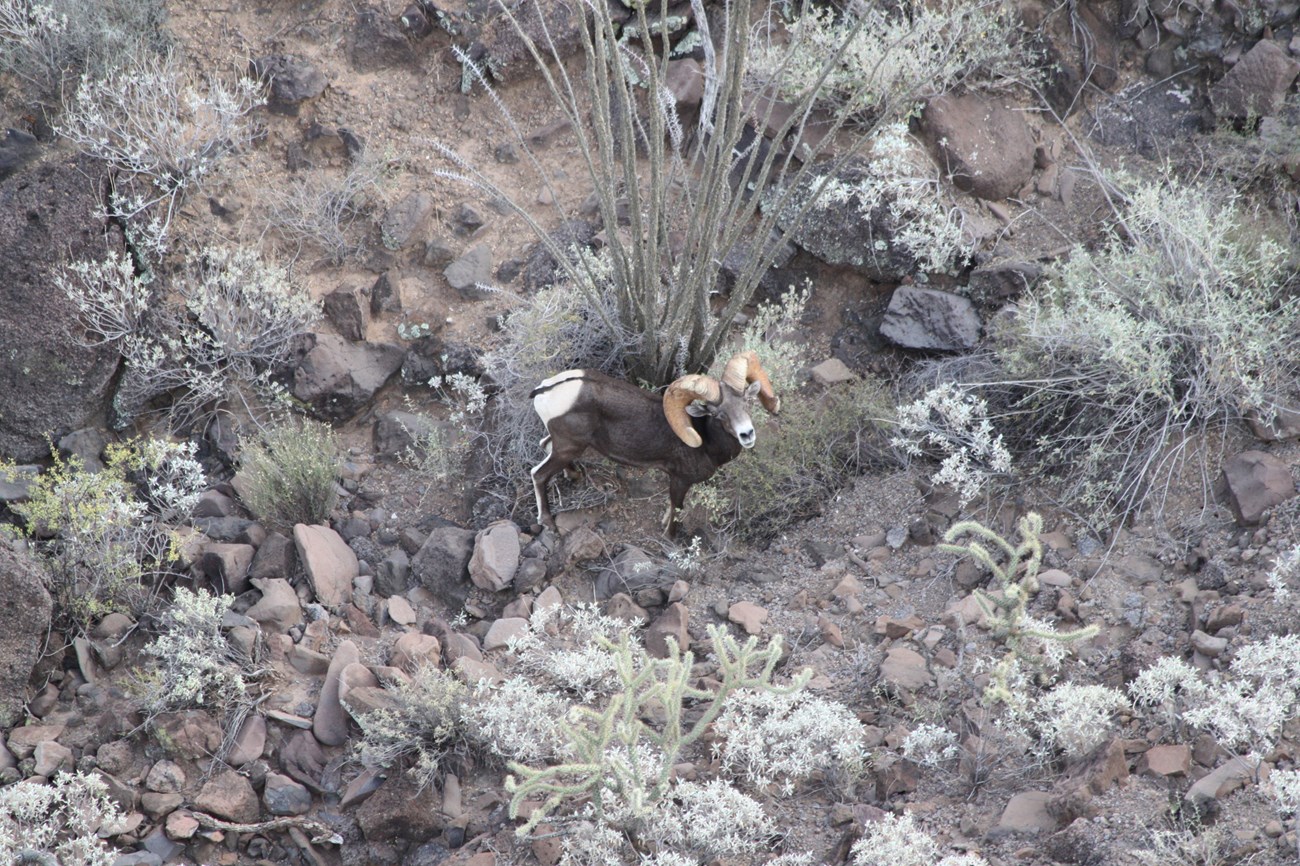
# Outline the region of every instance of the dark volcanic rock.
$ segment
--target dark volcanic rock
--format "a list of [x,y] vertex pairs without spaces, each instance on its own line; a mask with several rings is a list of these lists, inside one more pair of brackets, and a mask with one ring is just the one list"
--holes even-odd
[[106,250],[125,252],[120,234],[93,216],[100,204],[96,180],[104,174],[103,165],[86,157],[51,159],[0,181],[0,440],[0,456],[23,463],[49,455],[48,437],[58,440],[65,432],[103,423],[110,387],[119,365],[119,354],[110,346],[86,347],[76,307],[54,285],[54,277],[66,262],[103,259]]

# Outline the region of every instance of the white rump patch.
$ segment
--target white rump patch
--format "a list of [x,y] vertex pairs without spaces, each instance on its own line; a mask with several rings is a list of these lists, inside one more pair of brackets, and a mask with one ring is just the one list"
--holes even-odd
[[583,370],[570,370],[544,380],[538,387],[546,390],[534,397],[534,408],[549,432],[549,421],[568,412],[575,402],[582,385]]

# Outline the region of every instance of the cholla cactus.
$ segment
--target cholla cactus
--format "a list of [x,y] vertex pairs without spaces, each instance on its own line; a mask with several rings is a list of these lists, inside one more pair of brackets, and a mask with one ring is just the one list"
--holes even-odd
[[[672,641],[667,659],[652,658],[624,631],[615,641],[599,636],[594,641],[612,655],[618,690],[608,695],[601,710],[577,705],[568,716],[568,750],[563,763],[538,769],[514,762],[505,786],[512,795],[509,814],[516,816],[525,799],[545,798],[517,833],[525,836],[566,801],[589,798],[595,816],[638,837],[649,830],[657,808],[673,791],[672,769],[686,747],[698,740],[721,713],[728,698],[742,688],[792,692],[803,687],[810,674],[801,674],[791,686],[781,687],[772,682],[773,671],[782,651],[779,637],[761,651],[754,637],[741,644],[715,625],[709,631],[721,683],[714,691],[691,686],[693,653],[680,653]],[[703,713],[689,725],[683,718],[686,700],[703,702]],[[643,719],[644,710],[652,705],[662,714],[662,722],[652,727]]]
[[920,456],[930,449],[944,456],[939,470],[932,478],[933,483],[950,485],[957,491],[962,507],[975,498],[993,475],[1010,473],[1011,458],[1000,435],[993,428],[987,417],[987,404],[983,399],[952,384],[946,383],[932,389],[917,401],[899,408],[897,420],[899,434],[891,439],[891,444],[911,456]]
[[[1020,659],[1042,667],[1044,659],[1049,665],[1059,663],[1063,648],[1096,635],[1098,627],[1093,625],[1063,633],[1027,615],[1026,610],[1029,601],[1039,588],[1037,576],[1042,560],[1041,536],[1043,525],[1041,516],[1032,512],[1021,519],[1018,526],[1021,542],[1015,546],[974,520],[957,523],[946,533],[940,549],[953,553],[970,556],[993,573],[999,591],[997,595],[976,590],[975,595],[994,638],[1005,641],[1010,651],[993,671],[990,683],[985,693],[986,700],[1011,702],[1013,698],[1008,685],[1011,666]],[[954,545],[952,541],[968,535],[992,544],[1005,563],[978,540],[972,539],[964,545]],[[1031,647],[1043,654],[1037,658],[1029,652]]]

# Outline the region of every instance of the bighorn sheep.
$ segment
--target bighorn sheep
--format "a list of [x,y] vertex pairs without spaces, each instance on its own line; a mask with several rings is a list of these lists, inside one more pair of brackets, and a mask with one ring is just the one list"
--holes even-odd
[[545,459],[532,469],[539,523],[554,525],[545,490],[552,476],[567,468],[590,447],[611,460],[624,465],[662,469],[669,477],[670,502],[663,521],[664,531],[672,534],[677,510],[682,508],[689,488],[710,478],[719,468],[755,444],[755,430],[745,401],[757,394],[764,408],[773,415],[778,414],[780,402],[754,351],[744,351],[729,359],[720,382],[706,375],[685,375],[671,384],[660,398],[631,384],[593,371],[570,370],[547,379],[530,393],[547,433],[540,443],[548,451]]

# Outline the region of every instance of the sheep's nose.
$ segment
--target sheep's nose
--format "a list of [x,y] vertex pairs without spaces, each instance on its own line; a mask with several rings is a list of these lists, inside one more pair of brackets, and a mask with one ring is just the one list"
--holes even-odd
[[751,448],[754,446],[756,437],[755,431],[751,429],[752,430],[742,431],[738,434],[738,439],[743,448]]

